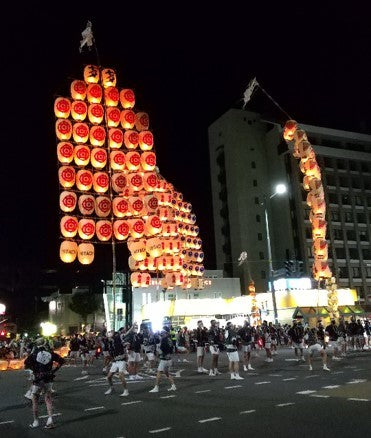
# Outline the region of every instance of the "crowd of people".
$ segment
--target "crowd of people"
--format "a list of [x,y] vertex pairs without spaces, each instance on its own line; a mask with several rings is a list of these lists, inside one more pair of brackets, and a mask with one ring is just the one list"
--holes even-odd
[[[68,339],[56,338],[50,342],[43,338],[20,340],[0,345],[1,355],[25,358],[25,368],[30,370],[32,385],[24,396],[32,400],[34,420],[30,427],[39,427],[38,404],[40,395],[44,393],[48,416],[46,427],[53,428],[52,403],[53,382],[56,372],[66,361],[53,350],[58,346],[69,345],[68,363],[73,365],[82,362],[82,374],[88,374],[89,368],[98,357],[103,357],[103,371],[107,376],[108,389],[104,393],[108,396],[114,392],[113,377],[117,372],[122,385],[122,398],[129,395],[127,380],[139,380],[143,378],[138,371],[155,374],[155,385],[149,392],[158,393],[162,376],[166,377],[170,384],[168,391],[176,391],[176,386],[170,371],[173,360],[180,362],[189,362],[191,351],[196,353],[197,372],[214,377],[221,373],[218,367],[220,354],[226,353],[228,359],[230,378],[234,380],[243,380],[240,371],[240,361],[244,372],[253,371],[254,359],[260,349],[265,352],[265,362],[272,363],[280,345],[292,347],[298,362],[307,362],[309,371],[313,369],[313,357],[315,353],[321,354],[323,371],[330,371],[328,364],[329,356],[335,361],[340,360],[351,350],[364,350],[371,349],[371,336],[370,321],[352,318],[349,322],[342,319],[337,323],[334,319],[325,327],[319,319],[315,327],[311,327],[300,320],[293,321],[292,325],[276,325],[265,321],[257,326],[253,326],[247,321],[241,326],[235,326],[232,322],[228,322],[225,327],[220,327],[217,320],[212,320],[208,329],[200,319],[195,330],[166,326],[160,331],[154,332],[149,324],[134,324],[130,327],[123,327],[117,331],[77,334]],[[208,368],[204,367],[209,352]]]

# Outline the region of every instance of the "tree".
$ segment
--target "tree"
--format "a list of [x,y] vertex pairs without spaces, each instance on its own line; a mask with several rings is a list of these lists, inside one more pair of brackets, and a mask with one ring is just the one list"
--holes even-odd
[[72,295],[71,302],[68,307],[74,312],[80,315],[85,325],[87,324],[87,319],[88,315],[95,313],[100,307],[95,295],[89,292],[85,291],[76,292]]

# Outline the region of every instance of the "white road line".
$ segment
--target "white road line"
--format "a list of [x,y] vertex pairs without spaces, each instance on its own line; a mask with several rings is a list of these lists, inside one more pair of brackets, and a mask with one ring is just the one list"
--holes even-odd
[[255,382],[256,385],[268,384],[272,383],[269,381],[264,381],[260,382]]
[[282,407],[294,405],[295,403],[288,402],[290,403],[284,403],[278,404],[275,406],[279,407]]
[[285,361],[293,361],[298,362],[298,359],[285,359]]
[[148,432],[152,434],[159,433],[166,431],[171,430],[171,427],[168,427],[164,428],[155,430],[151,430]]
[[241,385],[234,385],[232,386],[228,386],[224,388],[226,389],[230,389],[239,388],[243,386]]
[[348,384],[354,384],[363,383],[367,381],[366,379],[354,379],[351,381],[345,383]]
[[196,391],[195,393],[197,394],[209,392],[212,390],[199,390],[201,391]]
[[332,376],[333,375],[343,374],[345,372],[343,371],[338,371],[336,372],[332,372]]
[[221,417],[214,417],[210,418],[197,421],[200,423],[202,423],[214,421],[221,420]]
[[269,376],[274,377],[282,377],[282,375],[280,374],[269,374]]
[[142,401],[138,400],[137,401],[133,401],[121,403],[121,405],[125,406],[126,405],[130,405],[135,404],[142,403]]
[[324,389],[335,389],[340,387],[340,385],[330,385],[322,387]]
[[89,378],[90,377],[86,375],[86,376],[79,377],[74,379],[74,381],[76,381],[85,380]]
[[328,398],[331,396],[327,395],[313,394],[311,394],[310,397],[321,398]]
[[9,424],[14,423],[14,420],[10,420],[8,421],[0,422],[0,425]]
[[296,380],[296,378],[285,378],[287,379],[283,379],[283,381],[289,381]]
[[177,396],[175,395],[169,395],[167,396],[163,396],[159,398],[164,399],[174,398]]
[[319,375],[310,375],[305,377],[306,379],[311,378],[319,377]]
[[85,409],[84,411],[90,411],[102,409],[106,409],[105,408],[104,406],[100,406],[98,407],[94,407]]
[[359,368],[361,369],[354,369],[354,372],[356,372],[364,370],[365,369]]
[[369,399],[355,398],[349,398],[346,400],[351,401],[359,401],[366,402],[370,401]]
[[296,394],[307,395],[317,392],[314,390],[306,390],[302,391],[296,392]]
[[256,412],[256,410],[252,409],[254,410],[241,411],[240,414],[248,414]]
[[[53,417],[60,416],[63,414],[61,413],[56,413],[52,415]],[[46,415],[41,415],[43,416],[39,416],[39,418],[47,418],[50,416]]]

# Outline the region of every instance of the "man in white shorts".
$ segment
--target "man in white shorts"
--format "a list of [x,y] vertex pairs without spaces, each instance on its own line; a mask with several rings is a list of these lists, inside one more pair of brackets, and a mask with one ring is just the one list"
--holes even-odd
[[[293,348],[294,347],[295,351],[295,355],[298,359],[298,361],[306,362],[305,361],[303,352],[304,344],[304,339],[303,341],[304,331],[301,322],[293,321],[293,326],[289,329],[288,334],[291,339],[292,343]],[[299,359],[298,351],[300,351],[300,357]]]
[[231,322],[226,323],[225,338],[225,343],[227,354],[229,361],[229,370],[231,374],[231,379],[238,380],[244,380],[239,374],[239,355],[237,345],[238,336],[237,332]]
[[208,332],[208,336],[210,347],[210,352],[212,356],[212,362],[209,374],[211,376],[215,376],[221,374],[218,370],[218,362],[220,350],[219,351],[220,335],[220,330],[218,324],[216,320],[211,320],[211,326]]
[[138,379],[142,380],[144,378],[138,374],[139,368],[139,364],[142,359],[140,353],[142,347],[143,337],[142,333],[138,333],[138,326],[135,322],[132,327],[124,336],[124,341],[129,343],[130,347],[129,348],[128,360],[129,366],[129,373],[131,374],[128,379],[134,379],[138,380]]
[[238,332],[239,337],[241,338],[243,351],[244,355],[243,359],[244,363],[244,371],[253,370],[255,369],[251,367],[250,361],[252,348],[253,336],[253,330],[248,321],[245,321],[243,326]]
[[327,366],[327,355],[325,350],[323,346],[320,342],[317,335],[317,329],[313,328],[311,329],[307,328],[304,337],[305,342],[308,347],[308,360],[309,370],[312,371],[313,369],[312,364],[312,360],[315,352],[319,352],[322,358],[323,366],[323,370],[330,371],[330,370]]
[[204,328],[202,320],[199,320],[197,324],[198,324],[198,326],[196,330],[196,339],[195,339],[197,343],[197,358],[198,372],[201,373],[206,373],[209,371],[203,367],[204,358],[205,352],[205,346],[208,342],[208,334],[206,328]]
[[176,387],[173,379],[169,372],[172,363],[171,356],[173,352],[174,347],[172,342],[170,338],[170,331],[168,327],[164,327],[161,333],[160,354],[160,362],[157,371],[155,387],[148,392],[155,393],[159,392],[159,385],[161,378],[161,374],[164,373],[172,386],[167,391],[175,391]]
[[156,342],[154,334],[150,328],[146,326],[145,325],[142,329],[143,339],[143,347],[144,353],[148,361],[148,372],[152,372],[154,371],[155,363],[155,356]]
[[129,395],[125,378],[124,372],[126,368],[126,350],[123,344],[121,337],[119,333],[115,333],[112,338],[112,341],[109,346],[110,348],[110,354],[113,359],[109,372],[107,376],[107,380],[109,384],[109,389],[105,393],[105,395],[111,395],[114,391],[112,379],[113,375],[117,372],[122,383],[124,390],[120,396],[124,397]]
[[333,352],[332,360],[340,360],[339,350],[339,348],[341,352],[341,343],[338,342],[339,337],[338,328],[335,319],[331,319],[331,324],[326,327],[325,332],[326,337],[324,338],[328,337],[328,342],[324,344],[327,351],[328,352],[330,351]]

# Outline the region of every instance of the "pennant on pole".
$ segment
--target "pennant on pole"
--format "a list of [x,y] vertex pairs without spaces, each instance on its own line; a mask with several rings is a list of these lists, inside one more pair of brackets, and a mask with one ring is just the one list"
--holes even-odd
[[247,260],[247,256],[248,256],[246,251],[242,251],[238,259],[238,266],[240,266]]
[[94,41],[94,38],[92,30],[92,24],[89,20],[85,29],[82,33],[82,40],[80,41],[80,45],[79,49],[80,53],[81,53],[84,46],[85,46],[86,44],[89,49],[90,50],[93,45]]
[[255,77],[250,81],[248,86],[244,93],[243,98],[244,103],[243,106],[243,110],[247,104],[250,100],[253,93],[256,87],[259,85]]

